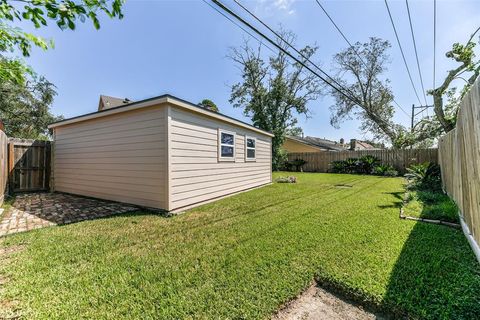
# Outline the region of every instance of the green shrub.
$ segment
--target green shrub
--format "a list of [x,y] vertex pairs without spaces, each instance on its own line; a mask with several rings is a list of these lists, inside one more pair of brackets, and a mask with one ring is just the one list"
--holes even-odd
[[303,166],[308,162],[303,159],[298,158],[294,160],[289,162],[290,168],[294,168],[296,172],[303,172]]
[[288,161],[287,151],[285,149],[281,148],[280,148],[277,155],[278,166],[277,170],[279,169],[289,171],[291,171],[292,167],[291,165]]
[[334,173],[346,173],[346,162],[343,160],[339,160],[337,161],[333,161],[331,164],[331,171]]
[[345,160],[339,160],[331,162],[330,167],[331,172],[335,173],[366,174],[372,174],[384,176],[397,176],[398,172],[391,166],[387,165],[380,165],[381,161],[376,157],[369,155],[367,155],[360,158],[348,158]]
[[357,173],[372,174],[375,167],[379,165],[381,161],[376,157],[371,155],[367,155],[358,159],[357,163],[357,167],[356,169]]
[[358,159],[356,158],[349,158],[345,160],[345,165],[346,173],[357,173],[358,163]]
[[389,165],[379,165],[375,167],[374,166],[373,173],[374,175],[385,176],[398,176],[398,172],[393,166]]
[[412,165],[408,168],[405,176],[407,180],[407,188],[413,190],[422,190],[441,191],[441,179],[440,168],[437,164],[429,162],[424,162],[426,163]]

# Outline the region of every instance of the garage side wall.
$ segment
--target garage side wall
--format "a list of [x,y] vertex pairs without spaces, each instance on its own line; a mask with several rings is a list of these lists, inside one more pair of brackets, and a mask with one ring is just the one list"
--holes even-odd
[[126,112],[55,128],[55,137],[53,167],[53,183],[56,191],[64,192],[158,208],[167,208],[166,172],[167,160],[166,144],[167,130],[167,108],[163,105],[135,111]]
[[[271,137],[225,122],[200,115],[172,106],[170,113],[171,117],[170,127],[170,209],[172,210],[206,201],[237,192],[266,184],[271,183]],[[218,129],[227,130],[236,134],[235,142],[236,150],[235,161],[219,161],[218,152]],[[245,136],[256,138],[256,161],[245,161]]]

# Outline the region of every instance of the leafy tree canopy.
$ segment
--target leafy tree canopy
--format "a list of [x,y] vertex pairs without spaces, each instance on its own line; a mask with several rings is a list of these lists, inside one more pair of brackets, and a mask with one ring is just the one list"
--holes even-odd
[[[29,56],[33,46],[39,47],[45,50],[49,48],[53,47],[53,41],[44,39],[33,34],[25,32],[21,28],[14,26],[14,22],[25,21],[30,21],[36,29],[47,25],[49,20],[55,22],[62,30],[67,29],[74,30],[78,21],[83,22],[90,19],[96,29],[100,28],[98,13],[103,12],[108,16],[113,18],[117,17],[121,19],[123,16],[121,9],[124,0],[80,0],[76,1],[70,0],[0,0],[0,52],[0,56],[5,58],[4,52],[12,52],[17,50],[25,57]],[[20,59],[2,59],[0,75],[0,80],[7,81],[13,81],[21,83],[26,80],[27,74],[32,74],[32,72]]]
[[[275,170],[281,166],[281,153],[280,149],[283,143],[287,129],[295,127],[297,120],[296,115],[309,115],[308,102],[317,99],[322,93],[323,86],[318,78],[306,70],[302,64],[289,62],[287,56],[281,52],[271,55],[266,61],[261,54],[261,46],[254,50],[247,41],[241,46],[231,50],[230,57],[239,67],[241,71],[242,81],[232,86],[230,102],[236,107],[243,108],[244,114],[252,120],[254,126],[273,133],[272,146],[272,165]],[[317,47],[307,46],[300,50],[303,56],[301,59],[304,63],[316,53]],[[281,37],[291,43],[295,43],[296,37],[292,32],[281,31]],[[277,43],[286,49],[288,45],[277,38]]]
[[56,93],[54,85],[42,77],[34,77],[29,78],[24,84],[2,81],[0,81],[0,117],[5,127],[6,136],[30,139],[48,139],[49,133],[47,128],[48,124],[64,118],[62,117],[57,117],[50,113],[49,108]]
[[286,133],[286,135],[291,136],[298,137],[302,137],[304,133],[302,128],[300,127],[290,127],[292,128],[287,128]]
[[[452,59],[459,64],[456,68],[447,72],[447,75],[439,87],[433,89],[427,92],[432,95],[434,100],[434,106],[435,118],[438,122],[437,126],[441,128],[442,132],[447,132],[451,130],[455,127],[458,108],[461,100],[468,91],[480,74],[480,60],[477,60],[474,50],[476,46],[475,39],[476,34],[480,31],[480,26],[470,37],[466,44],[454,43],[451,50],[446,53],[446,57]],[[457,87],[452,87],[452,83],[459,78],[465,82],[463,89],[457,95]],[[421,123],[422,126],[428,125],[433,119],[428,119],[425,123]],[[443,97],[447,97],[447,102],[444,103]]]
[[212,101],[208,99],[203,99],[198,105],[204,108],[205,109],[216,112],[219,112],[219,110],[216,104]]
[[[338,71],[337,81],[345,87],[352,100],[333,90],[331,92],[335,99],[335,103],[332,108],[331,124],[338,128],[342,121],[354,118],[361,119],[361,128],[363,132],[372,134],[375,140],[388,141],[394,148],[403,148],[411,146],[422,147],[431,146],[438,136],[453,129],[455,125],[458,106],[463,96],[478,76],[480,72],[480,61],[475,60],[473,34],[465,46],[455,43],[451,51],[447,52],[446,56],[462,64],[455,69],[448,72],[447,76],[441,86],[428,92],[433,95],[434,99],[435,114],[422,120],[411,129],[393,121],[394,109],[392,104],[394,97],[389,80],[383,77],[390,62],[388,51],[391,46],[389,42],[378,38],[370,38],[369,42],[363,44],[358,42],[353,46],[338,53],[334,57],[334,63]],[[454,79],[462,79],[461,74],[469,74],[468,79],[463,79],[466,83],[459,96],[454,87],[449,87]],[[442,100],[447,97],[447,104]]]

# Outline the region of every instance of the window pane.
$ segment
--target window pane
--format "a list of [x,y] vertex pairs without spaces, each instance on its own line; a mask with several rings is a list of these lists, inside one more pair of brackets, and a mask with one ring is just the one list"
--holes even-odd
[[255,139],[247,139],[247,147],[250,148],[255,148]]
[[225,146],[221,146],[221,157],[233,157],[234,149],[233,147]]
[[234,143],[234,135],[222,132],[221,135],[221,143],[224,144],[233,145]]
[[247,158],[255,158],[255,149],[247,149]]

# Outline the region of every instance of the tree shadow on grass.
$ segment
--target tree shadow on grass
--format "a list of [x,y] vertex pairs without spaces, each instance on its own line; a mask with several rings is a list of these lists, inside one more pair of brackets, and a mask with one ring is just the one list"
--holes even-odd
[[462,232],[448,227],[421,223],[416,223],[410,234],[392,271],[384,301],[386,307],[400,317],[431,319],[478,319],[480,312],[480,266],[476,260]]
[[403,204],[403,200],[404,192],[383,192],[383,194],[387,194],[392,195],[396,198],[394,199],[398,199],[400,201],[392,201],[390,204],[386,205],[379,205],[378,207],[382,209],[395,208],[400,208]]

